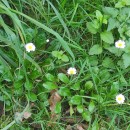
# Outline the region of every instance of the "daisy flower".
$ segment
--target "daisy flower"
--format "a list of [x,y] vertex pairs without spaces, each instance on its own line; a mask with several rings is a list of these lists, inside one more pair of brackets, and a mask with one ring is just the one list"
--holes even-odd
[[125,41],[121,40],[119,40],[115,42],[115,47],[118,48],[125,48],[126,44],[125,46]]
[[76,69],[72,67],[70,67],[67,71],[68,74],[71,75],[75,75],[76,73]]
[[119,104],[123,104],[125,100],[125,99],[124,95],[120,94],[116,96],[116,102]]
[[27,52],[34,51],[35,51],[36,48],[34,44],[32,43],[27,43],[25,46],[25,48]]

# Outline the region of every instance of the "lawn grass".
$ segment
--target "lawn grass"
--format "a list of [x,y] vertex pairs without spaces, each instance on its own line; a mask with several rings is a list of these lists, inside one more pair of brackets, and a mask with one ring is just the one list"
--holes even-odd
[[[129,88],[130,82],[129,78],[130,62],[129,58],[130,54],[129,25],[129,19],[130,3],[126,0],[116,1],[118,0],[90,0],[74,0],[70,1],[64,0],[17,0],[0,0],[0,7],[0,80],[0,129],[5,130],[59,130],[130,130],[130,121],[129,113],[130,109],[129,98]],[[27,52],[25,46],[28,43],[33,43],[37,49],[31,52]],[[121,40],[125,41],[125,48],[116,48],[115,42],[121,39]],[[121,93],[125,98],[124,103],[120,104],[116,101],[116,96]],[[76,75],[70,75],[66,72],[70,67],[74,67],[76,70]]]

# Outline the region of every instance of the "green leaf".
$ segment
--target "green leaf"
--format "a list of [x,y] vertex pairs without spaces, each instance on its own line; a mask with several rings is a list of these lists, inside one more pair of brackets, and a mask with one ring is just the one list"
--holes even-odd
[[92,81],[87,81],[85,84],[86,91],[87,90],[92,90],[93,89],[93,85]]
[[44,87],[49,90],[52,90],[58,88],[58,87],[55,83],[51,82],[45,82],[44,84],[43,82],[43,87]]
[[72,85],[71,89],[75,90],[79,90],[80,88],[80,82],[75,83],[74,85]]
[[57,102],[54,110],[55,113],[61,113],[61,103],[59,102]]
[[130,37],[130,29],[126,31],[125,34]]
[[110,7],[106,7],[104,8],[103,9],[104,13],[113,17],[114,18],[117,16],[119,11],[117,9]]
[[92,113],[93,113],[94,109],[95,109],[95,105],[93,101],[91,101],[88,107],[89,112]]
[[93,96],[96,100],[98,103],[103,103],[103,98],[99,95],[93,95]]
[[58,58],[59,52],[60,51],[52,51],[52,55],[57,58]]
[[66,87],[60,87],[59,91],[57,92],[62,96],[71,96],[70,89]]
[[48,79],[47,80],[55,82],[56,80],[56,79],[52,74],[48,73],[44,76]]
[[123,0],[127,6],[130,5],[130,0]]
[[82,97],[80,95],[76,95],[72,97],[70,101],[73,105],[80,105],[82,102]]
[[91,116],[90,112],[86,110],[86,111],[82,113],[82,115],[83,119],[89,122],[90,120],[91,122]]
[[87,27],[90,33],[95,34],[98,32],[98,29],[93,26],[95,25],[91,22],[88,22],[87,25]]
[[16,90],[22,87],[23,83],[23,81],[21,80],[17,81],[15,81],[13,87],[14,85],[15,90]]
[[77,111],[80,113],[82,113],[84,109],[83,106],[84,105],[78,105],[77,107]]
[[37,95],[31,92],[30,92],[27,94],[30,101],[35,102],[37,99]]
[[59,73],[58,76],[58,77],[62,82],[66,83],[70,82],[69,81],[68,77],[64,74],[63,73]]
[[119,89],[119,82],[113,82],[112,86],[111,87],[111,92],[114,93],[118,93]]
[[130,5],[130,1],[128,0],[123,0],[119,1],[118,3],[116,3],[115,7],[118,8],[123,8],[121,7],[129,6]]
[[109,79],[111,76],[110,72],[106,69],[102,70],[101,70],[98,76],[99,76],[101,80],[100,83],[106,82],[108,79],[109,81]]
[[111,18],[110,18],[108,22],[108,26],[107,31],[110,31],[115,28],[119,26],[120,25],[119,21],[115,20],[117,19]]
[[126,53],[130,53],[130,44],[128,43],[125,48],[126,49],[124,49]]
[[90,65],[91,63],[91,66],[97,66],[98,64],[98,59],[96,55],[92,55],[94,56],[90,56],[88,57],[89,61]]
[[96,17],[101,23],[103,19],[103,17],[102,13],[98,10],[96,10]]
[[120,50],[114,46],[106,48],[108,50],[112,53],[116,55],[117,56],[121,56],[122,54],[122,50]]
[[64,53],[61,58],[62,61],[67,62],[69,61],[68,55],[67,57]]
[[102,53],[102,47],[100,45],[96,44],[97,45],[94,45],[90,48],[89,53],[89,55],[97,55]]
[[125,53],[124,55],[123,53],[122,59],[123,57],[123,62],[126,69],[129,65],[130,67],[130,53]]
[[33,84],[31,82],[27,81],[26,81],[24,85],[27,90],[29,91],[33,89]]
[[125,1],[121,0],[123,1],[120,1],[117,3],[115,5],[116,8],[121,8],[125,6],[126,5],[126,1],[125,3],[126,0]]
[[114,38],[112,32],[109,32],[105,31],[101,33],[100,36],[103,41],[107,43],[111,43],[109,44],[114,43]]
[[103,60],[103,61],[102,65],[107,68],[115,68],[114,65],[114,64],[111,58],[107,57]]

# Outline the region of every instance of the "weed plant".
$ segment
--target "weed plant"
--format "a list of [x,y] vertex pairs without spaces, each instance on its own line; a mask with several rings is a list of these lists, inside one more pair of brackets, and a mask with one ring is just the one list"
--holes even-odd
[[130,31],[130,0],[55,0],[1,0],[0,3],[0,91],[0,126],[1,130],[68,130],[130,130],[130,105],[129,101],[130,85]]

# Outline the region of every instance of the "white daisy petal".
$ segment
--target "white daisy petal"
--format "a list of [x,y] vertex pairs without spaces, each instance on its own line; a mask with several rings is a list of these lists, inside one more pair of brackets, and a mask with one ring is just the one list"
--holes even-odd
[[120,94],[119,93],[116,97],[116,102],[119,104],[123,104],[125,100],[125,99],[124,95]]
[[125,41],[121,40],[119,40],[115,42],[115,47],[118,48],[125,48],[126,44],[125,46]]
[[77,73],[75,68],[71,67],[67,70],[67,73],[70,75],[75,75]]
[[49,42],[49,39],[47,39],[46,42]]
[[35,51],[36,48],[34,44],[32,43],[27,43],[25,46],[25,48],[27,52],[34,51]]

